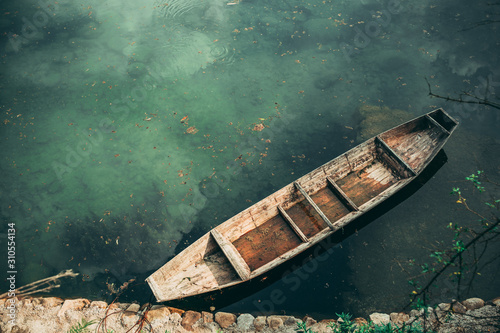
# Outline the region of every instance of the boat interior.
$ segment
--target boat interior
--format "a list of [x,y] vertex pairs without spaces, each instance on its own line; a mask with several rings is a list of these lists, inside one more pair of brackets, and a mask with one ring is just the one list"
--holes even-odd
[[407,123],[382,134],[349,151],[343,155],[312,172],[274,194],[274,202],[268,203],[264,213],[251,213],[252,221],[247,229],[239,232],[228,232],[223,236],[234,248],[238,263],[230,263],[244,265],[248,274],[240,275],[242,279],[247,278],[249,274],[301,245],[310,241],[320,233],[337,230],[335,223],[351,213],[360,211],[366,206],[370,206],[371,201],[402,180],[416,176],[436,152],[436,148],[457,124],[438,109],[436,112]]

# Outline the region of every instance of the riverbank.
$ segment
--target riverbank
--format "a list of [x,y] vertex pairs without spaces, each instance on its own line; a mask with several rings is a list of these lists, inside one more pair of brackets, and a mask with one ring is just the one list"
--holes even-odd
[[[112,332],[116,333],[127,332],[148,332],[176,332],[183,333],[192,332],[199,333],[226,332],[230,333],[257,332],[267,333],[282,332],[297,332],[297,323],[304,321],[312,332],[332,332],[328,325],[337,320],[332,319],[317,321],[311,317],[299,318],[281,315],[261,316],[255,317],[249,313],[237,314],[222,312],[202,312],[188,311],[160,305],[153,306],[125,303],[108,304],[102,301],[92,301],[85,299],[64,300],[56,297],[38,298],[29,297],[19,300],[0,300],[0,333],[67,332],[83,322],[95,322],[88,327],[89,332]],[[478,298],[471,298],[460,302],[442,303],[433,308],[429,308],[429,314],[425,322],[425,326],[440,333],[464,332],[500,332],[500,296],[490,301],[485,301]],[[367,318],[357,318],[353,320],[359,325],[367,324],[369,320],[375,324],[389,324],[400,327],[404,323],[410,323],[424,325],[423,311],[412,310],[408,313],[373,313]]]

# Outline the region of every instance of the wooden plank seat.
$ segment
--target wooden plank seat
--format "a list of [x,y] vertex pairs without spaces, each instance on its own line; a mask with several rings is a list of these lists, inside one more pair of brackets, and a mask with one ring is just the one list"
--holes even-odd
[[335,182],[330,176],[327,176],[327,180],[330,185],[341,198],[343,198],[346,205],[350,207],[352,211],[358,211],[359,209],[357,206],[347,195]]
[[439,122],[429,115],[425,115],[426,119],[428,119],[434,126],[438,128],[442,131],[447,135],[449,136],[450,134],[448,130],[439,123]]
[[381,136],[376,136],[375,138],[375,142],[382,148],[385,153],[397,161],[406,171],[410,173],[409,177],[413,176],[417,175],[417,174],[410,165],[409,165],[403,160],[401,156],[396,153],[384,140],[379,137]]
[[301,194],[305,197],[308,202],[321,217],[324,221],[329,227],[333,231],[337,229],[328,218],[320,209],[317,205],[302,187],[298,182],[294,182],[295,187],[299,190]]
[[282,217],[287,221],[290,226],[303,242],[307,242],[310,240],[304,234],[302,231],[296,224],[292,219],[286,212],[282,207],[281,205],[278,205],[278,210]]
[[223,252],[226,256],[238,275],[242,280],[247,280],[250,275],[251,271],[249,267],[243,258],[233,244],[228,240],[216,229],[212,229],[210,232],[213,237]]

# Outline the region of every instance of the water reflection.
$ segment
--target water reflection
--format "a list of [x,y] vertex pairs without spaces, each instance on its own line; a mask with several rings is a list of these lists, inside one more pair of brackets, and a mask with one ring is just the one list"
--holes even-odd
[[[362,104],[403,109],[413,116],[434,108],[437,100],[428,100],[424,75],[439,94],[478,88],[491,77],[488,93],[493,98],[498,81],[497,46],[491,42],[495,27],[489,26],[457,34],[462,18],[479,22],[484,16],[482,5],[471,6],[467,3],[423,1],[418,4],[398,3],[406,9],[387,17],[388,3],[376,1],[351,2],[241,1],[228,5],[228,1],[170,1],[168,6],[158,1],[141,2],[109,0],[103,1],[44,3],[44,7],[31,1],[1,2],[5,14],[0,23],[6,33],[2,42],[2,142],[0,212],[3,222],[15,222],[22,241],[19,245],[20,283],[28,283],[69,268],[82,272],[81,280],[69,283],[67,294],[105,297],[105,281],[122,282],[156,268],[203,233],[287,183],[354,146],[361,120],[352,117]],[[429,205],[440,218],[454,209],[443,203],[442,188],[480,167],[497,175],[498,115],[478,107],[450,107],[446,110],[462,119],[463,134],[457,134],[448,149],[451,163],[438,173],[431,191],[419,192],[413,206],[423,210]],[[372,300],[375,282],[359,280],[360,275],[343,275],[347,292],[351,292],[349,285],[366,286],[359,299]],[[384,21],[379,33],[371,35],[369,45],[356,45],[356,33],[381,17]],[[412,240],[424,242],[434,230],[418,218],[415,208],[412,220],[397,212],[412,227],[423,225],[432,232],[422,233],[412,229]],[[361,253],[366,246],[351,237],[346,245],[350,253]],[[347,62],[341,43],[359,48]],[[288,308],[300,312],[313,306],[301,300]],[[318,287],[330,283],[316,280]],[[377,276],[378,284],[387,277]],[[391,242],[377,234],[376,239]],[[353,269],[347,262],[345,272]]]

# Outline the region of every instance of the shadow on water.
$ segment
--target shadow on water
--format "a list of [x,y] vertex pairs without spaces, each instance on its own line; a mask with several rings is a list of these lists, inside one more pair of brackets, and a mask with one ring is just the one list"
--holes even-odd
[[[288,275],[302,267],[311,260],[325,261],[329,257],[334,254],[334,248],[349,237],[409,198],[437,173],[437,171],[448,161],[445,153],[442,149],[436,157],[422,173],[403,189],[348,225],[340,232],[334,234],[313,247],[291,259],[272,271],[239,285],[222,290],[201,295],[163,303],[169,306],[200,311],[204,310],[208,311],[212,306],[218,309],[225,307],[257,293],[267,287],[281,280],[286,280]],[[148,285],[142,281],[153,272],[147,272],[142,276],[138,276],[136,281],[138,282],[121,295],[119,301],[124,302],[136,301],[149,302],[154,299]],[[289,291],[280,289],[281,296],[277,296],[277,298],[293,292],[291,287]],[[267,306],[271,313],[274,306]],[[265,302],[273,302],[271,293],[271,299]],[[267,314],[260,311],[259,314]]]

